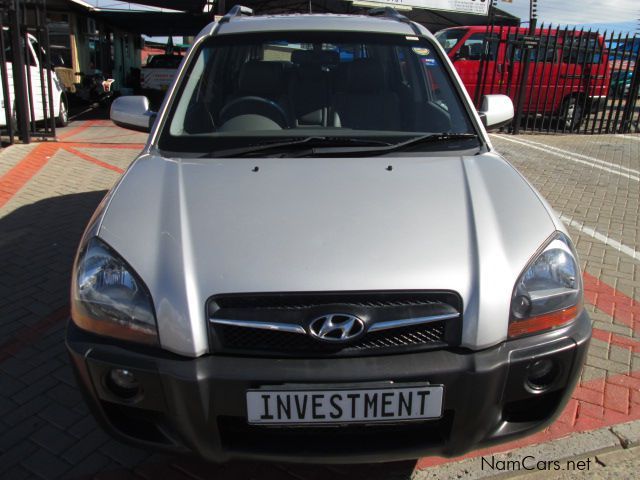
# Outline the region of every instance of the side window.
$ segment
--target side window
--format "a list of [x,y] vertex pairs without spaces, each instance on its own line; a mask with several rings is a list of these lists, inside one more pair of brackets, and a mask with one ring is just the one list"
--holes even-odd
[[[3,38],[5,49],[5,59],[8,63],[13,61],[13,54],[11,46],[11,39],[8,31],[2,31],[4,38]],[[37,66],[38,64],[30,48],[26,48],[27,54],[27,59],[28,65]],[[36,53],[40,47],[38,43],[34,41],[30,41],[31,45]],[[21,38],[21,45],[24,46],[24,39]]]
[[601,48],[597,38],[575,37],[572,39],[567,37],[563,50],[563,62],[573,64],[584,64],[582,63],[592,64],[601,62],[601,57],[600,53]]
[[458,54],[461,59],[472,60],[482,60],[484,52],[486,56],[485,58],[489,60],[496,60],[499,43],[499,40],[495,37],[488,38],[485,44],[486,33],[475,33],[468,37],[458,52]]
[[532,50],[532,60],[538,62],[547,62],[551,63],[555,61],[557,57],[556,53],[557,51],[557,40],[553,37],[545,37],[540,40],[540,45]]
[[467,29],[458,28],[445,30],[439,32],[435,35],[437,40],[447,53],[448,53],[457,45],[460,40],[466,33]]
[[546,36],[538,38],[539,44],[540,45],[526,48],[522,46],[522,36],[518,35],[509,35],[509,44],[507,54],[507,58],[514,62],[521,62],[523,59],[524,51],[528,51],[529,59],[532,62],[546,62],[551,63],[557,60],[557,55],[558,43],[556,38],[552,36],[546,37]]
[[512,34],[508,35],[507,59],[512,62],[518,62],[522,61],[523,48],[520,45],[520,35]]

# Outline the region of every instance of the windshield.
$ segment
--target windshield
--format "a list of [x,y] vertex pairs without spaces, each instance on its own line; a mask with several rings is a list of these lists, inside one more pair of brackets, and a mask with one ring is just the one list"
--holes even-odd
[[[431,42],[414,36],[332,32],[278,33],[230,35],[214,37],[205,42],[189,65],[190,71],[183,75],[176,99],[171,106],[159,140],[160,148],[167,151],[207,153],[314,137],[314,142],[330,139],[344,145],[348,139],[353,146],[363,146],[366,142],[390,145],[428,134],[467,134],[475,133],[455,88]],[[452,135],[444,138],[441,143],[451,143]],[[433,138],[425,149],[433,149]],[[472,141],[471,146],[478,145],[477,139]]]
[[438,32],[434,35],[447,54],[457,45],[460,40],[466,33],[466,29],[449,29]]

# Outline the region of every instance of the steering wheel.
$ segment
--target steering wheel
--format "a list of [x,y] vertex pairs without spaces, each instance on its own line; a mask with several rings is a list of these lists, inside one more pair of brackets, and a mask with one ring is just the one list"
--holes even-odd
[[265,117],[275,122],[283,129],[289,127],[287,116],[283,108],[274,101],[262,97],[254,96],[244,96],[235,99],[225,105],[220,111],[219,117],[221,125],[233,118],[243,115],[257,115]]

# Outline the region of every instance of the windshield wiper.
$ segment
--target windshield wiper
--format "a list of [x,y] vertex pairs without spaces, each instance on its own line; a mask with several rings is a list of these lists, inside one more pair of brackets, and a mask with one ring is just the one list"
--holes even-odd
[[370,146],[373,148],[387,147],[396,145],[385,141],[371,140],[343,137],[315,136],[312,136],[284,142],[274,142],[246,147],[237,148],[214,151],[204,155],[203,157],[224,158],[248,156],[259,153],[267,153],[290,152],[292,149],[297,150],[298,146],[311,147],[305,148],[305,152],[318,147],[330,148],[341,147],[357,147]]
[[290,156],[308,156],[329,155],[333,156],[338,155],[360,155],[364,154],[371,155],[380,155],[388,153],[407,150],[420,145],[455,141],[475,138],[479,138],[476,134],[470,133],[440,133],[436,134],[429,134],[413,137],[407,140],[397,143],[381,146],[377,146],[343,149],[345,148],[310,148]]

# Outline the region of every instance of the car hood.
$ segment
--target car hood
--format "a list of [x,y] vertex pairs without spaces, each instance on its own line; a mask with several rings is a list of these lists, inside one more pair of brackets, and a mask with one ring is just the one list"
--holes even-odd
[[529,260],[556,228],[547,206],[519,173],[500,156],[491,153],[466,157],[289,158],[171,159],[145,154],[135,162],[117,186],[102,217],[99,233],[135,270],[147,285],[154,300],[161,344],[170,351],[195,356],[208,351],[205,301],[214,294],[244,292],[340,291],[437,289],[458,291],[463,300],[463,345],[474,349],[488,346],[506,339],[510,299],[515,281]]

